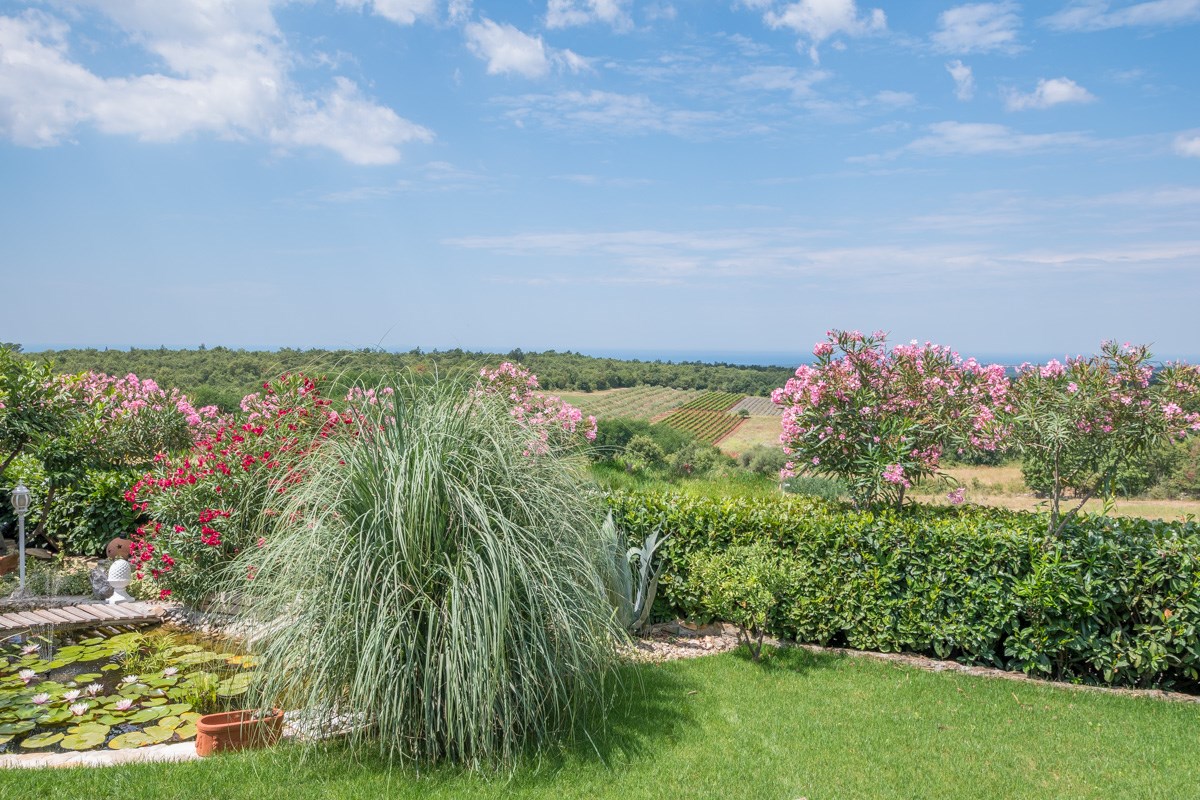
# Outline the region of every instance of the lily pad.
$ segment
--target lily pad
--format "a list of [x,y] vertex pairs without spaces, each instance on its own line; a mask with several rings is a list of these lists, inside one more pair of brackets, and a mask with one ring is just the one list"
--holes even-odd
[[126,721],[132,724],[140,724],[157,720],[170,715],[169,707],[154,707],[141,710],[129,717]]
[[167,699],[163,697],[155,697],[144,701],[143,705],[146,707],[153,707],[165,705],[168,703]]
[[219,660],[224,660],[225,657],[219,654],[206,651],[198,651],[186,654],[175,660],[175,664],[182,666],[199,664]]
[[88,750],[103,744],[107,736],[107,727],[104,732],[97,730],[91,730],[77,733],[73,733],[63,737],[60,743],[61,747],[67,750]]
[[80,684],[85,684],[93,682],[97,680],[101,677],[101,673],[86,673],[75,676],[74,680]]
[[35,723],[31,720],[21,720],[23,721],[0,724],[0,734],[18,734],[25,733],[31,730],[35,727]]
[[173,730],[179,727],[184,723],[183,719],[179,716],[172,715],[163,718],[158,722],[158,726],[172,730]]
[[101,671],[110,671],[122,669],[120,664],[107,664],[101,667]]
[[140,731],[136,731],[118,735],[108,742],[108,747],[115,750],[132,749],[150,744],[154,741]]
[[193,738],[197,735],[197,726],[193,723],[189,723],[176,728],[174,732],[182,742]]
[[175,732],[174,729],[162,727],[164,726],[155,725],[146,727],[142,731],[143,734],[151,738],[154,743],[160,743],[165,742],[173,737]]
[[219,696],[226,697],[234,697],[245,693],[255,675],[253,672],[244,672],[238,674],[231,678],[221,681],[217,688],[216,692]]
[[15,734],[4,734],[0,736],[0,745],[6,744],[14,738]]
[[21,744],[22,748],[27,748],[38,749],[55,744],[64,739],[63,733],[52,733],[48,732],[31,736],[23,740]]

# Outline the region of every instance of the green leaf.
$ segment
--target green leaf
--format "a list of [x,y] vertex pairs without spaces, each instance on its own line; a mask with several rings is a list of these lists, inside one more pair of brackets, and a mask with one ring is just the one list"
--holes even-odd
[[55,744],[64,739],[64,735],[61,733],[45,732],[47,733],[36,734],[23,740],[21,744],[21,748],[34,748],[38,749]]
[[76,751],[88,750],[103,744],[107,736],[108,728],[102,730],[88,730],[70,734],[62,738],[60,744],[63,749]]

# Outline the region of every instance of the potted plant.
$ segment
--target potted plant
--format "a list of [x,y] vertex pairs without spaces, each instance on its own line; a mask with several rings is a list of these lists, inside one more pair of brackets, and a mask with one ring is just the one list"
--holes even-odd
[[242,710],[205,715],[197,721],[196,750],[199,757],[207,757],[219,752],[228,752],[257,747],[268,746],[276,742],[281,736],[284,716],[282,709],[272,709],[268,711]]

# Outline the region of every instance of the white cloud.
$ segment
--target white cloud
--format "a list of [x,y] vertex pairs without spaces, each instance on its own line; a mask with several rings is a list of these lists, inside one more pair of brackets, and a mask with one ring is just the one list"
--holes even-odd
[[569,91],[551,95],[535,94],[503,99],[499,101],[512,108],[506,114],[519,128],[531,121],[551,128],[576,129],[588,132],[601,129],[620,134],[637,135],[660,133],[680,136],[697,135],[721,120],[715,113],[669,108],[656,104],[644,95],[631,95],[594,90],[589,92]]
[[500,23],[484,18],[479,22],[469,23],[464,30],[469,50],[479,58],[487,62],[487,74],[507,74],[514,73],[531,78],[545,76],[553,63],[573,73],[589,70],[590,66],[587,60],[570,50],[555,51],[547,47],[540,36],[529,35],[506,23]]
[[542,38],[529,35],[506,23],[498,23],[485,18],[479,22],[468,24],[465,29],[468,46],[475,55],[488,62],[486,71],[490,74],[516,73],[527,77],[539,77],[549,72],[550,62]]
[[1015,155],[1054,150],[1090,144],[1091,140],[1084,134],[1073,132],[1042,134],[1025,134],[999,124],[948,121],[928,125],[929,133],[896,150],[883,154],[847,158],[850,163],[872,163],[910,153],[933,156]]
[[548,0],[546,18],[546,27],[552,29],[584,25],[597,22],[605,23],[619,30],[628,29],[632,23],[627,11],[629,0]]
[[429,131],[362,97],[353,81],[338,77],[332,89],[317,97],[305,93],[288,78],[292,56],[265,0],[235,4],[188,0],[165,5],[147,0],[124,2],[98,0],[92,4],[125,32],[129,41],[160,58],[166,70],[121,77],[102,77],[72,58],[67,22],[36,10],[0,20],[0,134],[23,146],[51,146],[68,139],[79,125],[91,125],[104,133],[130,135],[146,141],[173,141],[192,133],[208,133],[223,138],[267,141],[280,146],[324,147],[357,164],[392,163],[400,158],[399,145],[433,138]]
[[397,24],[406,26],[413,25],[418,19],[434,17],[437,6],[437,0],[337,0],[337,6],[356,9],[368,8],[375,14]]
[[1017,34],[1021,21],[1016,3],[1005,0],[1002,2],[970,4],[947,9],[938,16],[938,28],[931,36],[935,50],[941,52],[955,54],[966,54],[976,52],[1015,52],[1021,49],[1017,41]]
[[752,71],[735,79],[735,86],[770,91],[788,91],[796,98],[813,96],[815,84],[828,78],[831,73],[815,69],[802,72],[794,67],[782,66],[756,66]]
[[398,145],[413,141],[430,141],[433,135],[426,129],[401,118],[390,109],[364,100],[355,84],[345,77],[337,77],[334,88],[317,101],[303,100],[286,127],[271,132],[271,140],[286,146],[322,146],[333,150],[352,163],[364,165],[390,164],[400,160]]
[[1054,29],[1073,31],[1094,31],[1122,27],[1142,26],[1147,27],[1164,27],[1200,21],[1200,0],[1154,0],[1136,3],[1111,11],[1111,4],[1100,0],[1085,0],[1070,5],[1059,12],[1042,19],[1043,23]]
[[809,46],[809,54],[815,64],[819,62],[819,45],[838,34],[854,37],[865,36],[886,30],[886,16],[883,10],[878,8],[860,13],[855,0],[800,0],[786,5],[780,10],[768,9],[763,18],[771,28],[787,28],[797,33]]
[[955,96],[962,101],[969,101],[974,97],[975,85],[972,69],[960,60],[956,60],[946,64],[946,68],[955,82]]
[[1053,79],[1041,79],[1033,92],[1025,94],[1014,91],[1007,92],[1005,98],[1006,107],[1010,112],[1030,109],[1043,109],[1066,103],[1087,103],[1095,101],[1095,96],[1071,79],[1061,77]]
[[1200,135],[1192,136],[1180,135],[1175,139],[1174,146],[1174,151],[1179,155],[1187,157],[1193,157],[1200,158]]

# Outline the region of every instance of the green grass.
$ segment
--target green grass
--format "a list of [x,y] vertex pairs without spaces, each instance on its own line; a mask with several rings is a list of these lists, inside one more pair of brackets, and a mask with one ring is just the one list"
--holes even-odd
[[591,465],[590,474],[597,484],[607,490],[648,491],[669,491],[714,498],[751,497],[775,497],[780,494],[779,483],[774,478],[731,467],[728,471],[713,477],[668,479],[660,473],[647,473],[631,474],[612,462],[601,462]]
[[1200,795],[1193,770],[1198,706],[949,673],[924,672],[871,659],[818,655],[792,650],[774,654],[759,666],[736,654],[627,670],[624,689],[607,725],[559,752],[527,759],[509,773],[483,774],[440,768],[419,773],[373,760],[354,760],[336,751],[301,759],[295,749],[228,756],[194,764],[125,766],[101,770],[14,771],[0,775],[0,798],[71,798],[112,796],[150,798],[401,798],[429,800],[511,798],[534,800],[677,798],[767,799],[827,798],[1186,798]]

